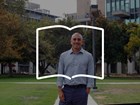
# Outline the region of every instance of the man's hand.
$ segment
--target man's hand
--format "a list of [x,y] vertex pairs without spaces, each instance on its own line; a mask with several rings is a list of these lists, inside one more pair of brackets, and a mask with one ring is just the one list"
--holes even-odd
[[59,97],[62,102],[64,102],[64,94],[61,88],[59,86],[58,91]]
[[88,94],[90,93],[90,88],[86,88],[87,95]]

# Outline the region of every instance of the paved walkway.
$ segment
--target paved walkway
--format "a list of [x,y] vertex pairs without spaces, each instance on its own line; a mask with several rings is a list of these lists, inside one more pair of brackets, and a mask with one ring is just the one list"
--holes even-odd
[[[98,105],[92,98],[89,94],[88,99],[88,105]],[[60,105],[58,104],[59,102],[59,98],[58,96],[54,104],[55,105]]]

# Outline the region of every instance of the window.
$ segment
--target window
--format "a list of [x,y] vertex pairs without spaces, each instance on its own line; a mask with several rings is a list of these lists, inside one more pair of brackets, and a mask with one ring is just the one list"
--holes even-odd
[[116,3],[116,9],[117,11],[121,9],[120,8],[119,0],[117,0]]
[[126,12],[130,12],[129,7],[130,9],[129,5],[130,7],[129,3],[130,4],[129,0],[125,0],[125,10]]
[[110,12],[111,11],[110,4],[111,3],[107,3],[107,7],[105,8],[107,8],[107,12]]
[[115,0],[112,0],[112,11],[115,11]]
[[140,8],[140,0],[136,0],[136,8]]
[[137,19],[136,17],[136,23],[139,24],[139,18],[140,20],[139,16]]
[[133,8],[135,8],[135,0],[131,0],[131,4],[130,2],[131,6],[131,10]]
[[121,0],[121,10],[125,10],[124,7],[125,9],[124,5],[125,7],[124,3],[125,5],[124,0]]
[[106,0],[107,3],[110,3],[110,0]]
[[140,24],[140,14],[137,14],[136,23],[139,24]]
[[129,0],[125,0],[125,3],[129,3]]
[[135,19],[131,19],[131,22],[135,22]]

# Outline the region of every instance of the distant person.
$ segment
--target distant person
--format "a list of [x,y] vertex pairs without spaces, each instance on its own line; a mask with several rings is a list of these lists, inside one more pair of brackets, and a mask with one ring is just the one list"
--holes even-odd
[[[94,73],[94,63],[92,55],[88,52],[82,48],[83,42],[83,38],[81,34],[79,33],[74,33],[71,37],[71,42],[72,48],[69,50],[61,54],[59,61],[58,70],[58,74],[62,74],[71,77],[74,75],[78,74],[82,74],[93,75]],[[70,80],[66,79],[68,78],[58,77],[57,84],[58,88],[58,92],[60,100],[59,105],[87,105],[88,95],[90,92],[90,88],[92,88],[93,82],[93,78],[80,77],[74,78]]]

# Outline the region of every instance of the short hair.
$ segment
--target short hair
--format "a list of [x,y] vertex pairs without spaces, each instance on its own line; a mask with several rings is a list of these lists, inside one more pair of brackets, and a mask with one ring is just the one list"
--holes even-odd
[[75,35],[79,35],[82,40],[83,38],[83,36],[79,33],[78,32],[74,33],[71,37],[71,40]]

